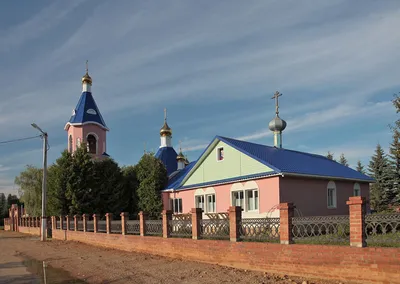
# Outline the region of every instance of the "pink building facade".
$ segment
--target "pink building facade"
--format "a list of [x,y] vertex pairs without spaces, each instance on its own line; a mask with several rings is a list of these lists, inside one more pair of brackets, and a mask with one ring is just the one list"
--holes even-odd
[[[347,215],[349,212],[346,203],[350,196],[359,195],[366,197],[369,201],[369,184],[349,181],[303,178],[275,176],[239,182],[230,183],[206,187],[167,192],[163,192],[163,202],[165,210],[174,210],[173,202],[182,204],[177,213],[188,213],[193,208],[199,207],[203,209],[204,217],[207,218],[206,213],[212,213],[227,212],[229,206],[239,205],[243,207],[243,218],[273,217],[279,217],[279,203],[288,202],[293,202],[296,206],[296,216],[315,216],[338,215]],[[328,186],[334,185],[333,200],[333,204],[329,204],[328,197]],[[251,198],[247,193],[252,191]],[[241,195],[244,198],[234,198]],[[204,203],[197,202],[204,199]]]

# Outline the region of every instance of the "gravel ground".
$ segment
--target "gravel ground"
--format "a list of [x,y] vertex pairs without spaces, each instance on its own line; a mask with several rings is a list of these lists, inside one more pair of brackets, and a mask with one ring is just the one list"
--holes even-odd
[[[62,283],[56,279],[72,277],[83,280],[89,283],[133,283],[137,284],[144,283],[148,284],[157,283],[173,284],[178,283],[196,284],[201,283],[263,283],[267,284],[274,283],[304,283],[326,284],[343,283],[339,281],[330,281],[314,279],[305,279],[283,275],[276,275],[259,272],[240,270],[216,265],[212,265],[190,261],[186,261],[138,253],[131,253],[115,250],[96,247],[74,242],[66,242],[53,240],[43,243],[36,238],[17,233],[0,231],[0,268],[9,265],[11,257],[15,258],[26,266],[31,266],[27,269],[33,274],[39,274],[44,260],[50,267],[47,274],[54,278],[51,283]],[[36,267],[32,268],[32,262],[25,261],[35,259]],[[32,282],[12,282],[12,278],[10,282],[0,282],[1,283],[34,283]],[[2,275],[2,269],[0,269],[0,279],[4,279]],[[63,283],[78,283],[64,281]]]

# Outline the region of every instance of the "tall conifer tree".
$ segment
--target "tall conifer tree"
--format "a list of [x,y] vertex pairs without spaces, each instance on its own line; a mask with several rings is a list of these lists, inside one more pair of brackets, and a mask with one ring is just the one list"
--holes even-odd
[[339,162],[339,163],[348,167],[349,166],[348,162],[343,153],[340,155]]
[[364,174],[365,174],[365,170],[363,165],[362,164],[360,160],[359,161],[358,159],[357,164],[356,170],[361,173]]
[[392,169],[385,153],[380,144],[378,144],[374,154],[371,158],[368,169],[371,175],[376,181],[371,187],[370,195],[371,201],[371,205],[375,210],[379,211],[383,211],[387,209],[389,205],[393,203],[395,196],[393,191],[392,176]]
[[328,153],[326,156],[328,159],[333,160],[334,160],[334,156],[333,155],[329,150]]

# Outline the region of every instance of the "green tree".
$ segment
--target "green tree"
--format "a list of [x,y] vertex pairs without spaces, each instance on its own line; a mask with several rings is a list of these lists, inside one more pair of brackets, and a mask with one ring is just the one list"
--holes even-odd
[[72,155],[66,150],[64,150],[61,155],[61,157],[56,160],[54,164],[49,167],[48,172],[48,188],[47,192],[48,196],[48,203],[47,209],[48,215],[52,215],[56,216],[69,214],[71,203],[67,197],[67,193],[68,183],[71,176],[72,164]]
[[326,157],[331,160],[334,160],[334,157],[333,152],[332,154],[329,150],[328,153]]
[[3,218],[6,218],[7,216],[7,205],[6,198],[4,193],[0,193],[0,223],[2,226],[3,222]]
[[343,165],[348,167],[349,166],[348,162],[343,153],[340,155],[339,162],[339,163]]
[[393,178],[392,183],[394,187],[393,192],[394,190],[395,197],[394,204],[396,205],[400,205],[400,150],[400,128],[399,121],[397,121],[396,126],[392,128],[393,135],[392,136],[393,139],[389,149],[389,160],[393,170]]
[[145,153],[142,157],[138,164],[136,165],[136,169],[137,177],[139,182],[139,186],[137,191],[138,199],[138,204],[139,210],[147,212],[150,216],[155,217],[159,215],[163,207],[162,205],[161,190],[164,189],[167,184],[168,180],[167,172],[162,162],[158,159],[154,157],[153,153]]
[[364,174],[366,174],[364,167],[359,159],[357,162],[357,165],[356,170],[361,173]]
[[94,162],[94,171],[93,175],[94,179],[94,184],[93,208],[97,211],[95,212],[102,216],[106,213],[113,213],[117,218],[121,212],[126,211],[130,200],[126,198],[123,175],[119,166],[114,160],[107,158],[107,159]]
[[124,199],[129,200],[129,201],[125,210],[131,215],[129,216],[137,216],[138,212],[139,212],[138,207],[138,200],[137,191],[139,183],[138,180],[136,172],[136,167],[134,166],[126,166],[121,169],[122,171],[124,182]]
[[[19,192],[21,199],[24,203],[25,212],[32,216],[40,216],[41,212],[42,180],[43,173],[42,169],[37,168],[31,165],[28,165],[25,170],[20,173],[20,175],[15,178],[15,184],[19,186]],[[11,206],[10,202],[15,201],[16,196],[13,197],[9,195],[7,199],[8,206]]]
[[70,170],[70,175],[68,179],[66,194],[69,204],[69,213],[70,215],[87,213],[94,212],[96,208],[94,206],[93,201],[95,197],[94,187],[95,183],[93,174],[94,172],[94,164],[90,155],[84,142],[74,153],[71,163]]
[[382,147],[378,144],[369,164],[369,169],[370,175],[374,178],[376,182],[372,184],[370,194],[371,201],[371,205],[375,210],[379,211],[383,211],[387,209],[388,205],[392,203],[395,196],[393,191],[392,176],[392,170],[387,157]]

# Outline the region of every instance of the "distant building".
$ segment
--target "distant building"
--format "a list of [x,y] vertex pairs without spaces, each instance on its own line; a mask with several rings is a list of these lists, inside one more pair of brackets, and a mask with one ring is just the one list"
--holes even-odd
[[68,132],[68,152],[73,153],[83,142],[87,144],[88,152],[95,158],[100,159],[109,156],[106,151],[106,141],[107,143],[106,135],[109,130],[99,110],[93,97],[91,89],[92,85],[92,79],[88,73],[88,67],[86,67],[86,73],[82,78],[82,93],[77,105],[72,112],[72,116],[66,124],[64,129]]
[[295,202],[297,213],[306,216],[348,214],[348,207],[346,203],[350,196],[359,195],[366,197],[369,201],[369,183],[373,182],[372,178],[320,155],[296,151],[282,148],[282,133],[288,124],[279,117],[278,91],[273,97],[276,101],[276,113],[274,118],[269,124],[269,128],[274,134],[274,146],[269,146],[218,136],[213,139],[209,145],[196,161],[178,166],[181,158],[171,146],[171,139],[172,131],[166,122],[160,132],[161,138],[161,146],[156,156],[160,158],[166,166],[169,174],[169,182],[167,187],[163,192],[163,199],[164,209],[169,209],[176,213],[188,213],[193,208],[202,208],[205,214],[210,213],[226,212],[229,206],[242,206],[244,218],[258,217],[279,217],[279,203],[286,202]]

